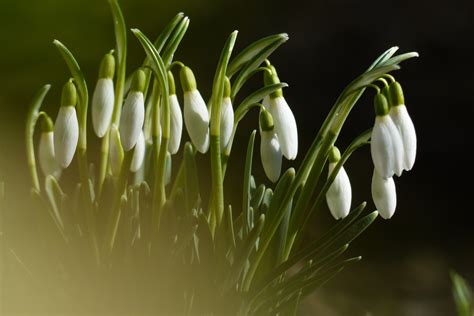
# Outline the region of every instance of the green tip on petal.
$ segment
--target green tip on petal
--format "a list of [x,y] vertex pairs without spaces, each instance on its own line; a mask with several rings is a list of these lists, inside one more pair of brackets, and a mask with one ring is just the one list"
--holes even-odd
[[102,78],[113,79],[115,71],[115,59],[112,51],[104,56],[101,62],[100,67],[99,74],[99,78]]
[[146,76],[143,70],[142,69],[138,69],[134,74],[133,77],[130,90],[133,91],[139,92],[143,92],[145,88],[146,82]]
[[379,93],[375,95],[374,100],[374,106],[375,112],[377,116],[384,116],[388,114],[389,110],[389,105],[387,99],[382,93]]
[[77,93],[76,88],[72,80],[69,80],[63,87],[61,101],[61,106],[76,106],[77,102]]
[[180,73],[180,77],[181,85],[184,91],[184,92],[193,91],[197,89],[197,86],[195,77],[192,71],[189,67],[186,66],[181,68]]
[[341,158],[341,154],[339,150],[336,146],[333,146],[329,153],[329,157],[328,158],[330,163],[337,163]]
[[274,129],[274,126],[273,119],[269,111],[265,110],[262,110],[260,113],[259,122],[260,120],[260,127],[262,131],[270,131]]
[[54,129],[54,125],[52,120],[49,116],[45,115],[44,114],[42,120],[41,125],[41,129],[43,133],[45,133],[52,132]]
[[175,82],[174,77],[171,71],[168,71],[168,75],[169,93],[171,95],[175,95],[176,93]]
[[223,96],[224,98],[232,96],[231,95],[231,88],[230,79],[229,81],[228,77],[225,77],[224,94]]
[[399,82],[395,81],[396,82],[391,83],[389,87],[389,99],[390,103],[392,106],[396,106],[405,104],[403,91],[401,86]]

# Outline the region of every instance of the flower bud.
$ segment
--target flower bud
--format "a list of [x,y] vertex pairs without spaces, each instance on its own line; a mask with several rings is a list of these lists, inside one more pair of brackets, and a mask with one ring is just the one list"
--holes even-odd
[[72,81],[68,81],[64,86],[63,89],[60,108],[56,120],[54,130],[54,145],[56,161],[57,161],[61,168],[67,168],[70,164],[74,156],[77,147],[79,135],[79,126],[75,108],[77,100],[77,96],[76,89]]
[[109,163],[110,169],[113,175],[118,176],[120,173],[122,164],[124,157],[124,152],[122,147],[120,134],[116,125],[112,124],[110,129],[109,138],[110,143],[109,152]]
[[231,92],[230,82],[227,77],[225,81],[225,86],[222,105],[221,107],[220,120],[220,141],[221,151],[223,151],[227,146],[231,138],[234,125],[234,112],[230,96]]
[[143,132],[141,132],[139,136],[136,144],[134,148],[134,151],[130,167],[130,171],[133,172],[137,172],[141,167],[143,163],[145,155],[145,147],[146,149],[145,138]]
[[114,88],[113,79],[115,68],[115,60],[112,54],[110,53],[105,55],[101,63],[99,76],[93,96],[92,103],[92,121],[94,130],[97,136],[101,138],[105,135],[110,125],[112,117],[114,105]]
[[124,151],[130,151],[135,145],[141,132],[143,127],[145,114],[143,93],[146,79],[143,71],[140,69],[135,72],[132,82],[130,91],[125,101],[122,111],[122,115],[120,121],[120,135]]
[[206,153],[209,147],[209,113],[206,104],[203,99],[197,88],[196,82],[193,73],[189,67],[182,67],[180,73],[181,83],[184,93],[184,121],[190,138],[193,144],[199,152]]
[[371,186],[372,196],[375,205],[378,211],[382,218],[387,219],[391,218],[395,211],[397,202],[396,193],[396,189],[394,181],[392,177],[386,178],[383,177],[374,169]]
[[398,130],[403,144],[404,151],[403,168],[408,171],[412,169],[416,158],[417,142],[416,132],[412,121],[405,106],[403,92],[401,86],[398,82],[393,82],[389,88],[389,97],[391,105],[389,114]]
[[42,132],[41,134],[38,148],[39,164],[44,176],[53,175],[57,180],[61,176],[62,170],[59,165],[55,158],[54,143],[54,139],[53,124],[51,119],[47,116],[43,116],[42,127]]
[[261,139],[260,152],[262,164],[266,175],[273,183],[277,182],[279,178],[281,173],[282,158],[282,154],[280,146],[277,135],[274,128],[273,121],[271,114],[268,111],[264,110],[260,113],[260,131]]
[[[330,211],[333,216],[336,220],[341,219],[345,217],[349,214],[350,210],[352,197],[352,193],[350,181],[344,167],[341,167],[329,188],[326,194],[326,200]],[[341,156],[339,150],[335,147],[333,147],[329,156],[329,163],[328,178],[330,177],[338,162]]]
[[375,168],[380,175],[385,178],[391,178],[394,174],[401,175],[403,168],[403,161],[404,151],[402,142],[398,131],[394,123],[388,113],[388,102],[383,94],[377,94],[374,100],[374,104],[376,115],[375,121],[371,137],[371,154]]
[[182,135],[182,131],[183,119],[182,114],[178,100],[176,95],[174,78],[171,72],[168,72],[169,88],[170,94],[169,98],[170,110],[170,137],[168,145],[168,149],[171,154],[175,154],[178,152],[181,140]]

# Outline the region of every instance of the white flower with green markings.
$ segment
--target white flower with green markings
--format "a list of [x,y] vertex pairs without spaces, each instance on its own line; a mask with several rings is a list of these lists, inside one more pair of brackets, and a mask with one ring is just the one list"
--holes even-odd
[[38,147],[39,164],[42,171],[45,176],[51,175],[58,179],[61,177],[62,170],[55,158],[54,141],[53,123],[51,119],[47,116],[43,116],[42,126],[41,128],[42,130]]
[[180,73],[180,79],[184,94],[184,119],[187,131],[193,144],[200,153],[205,153],[208,151],[210,143],[209,122],[210,122],[209,113],[206,104],[197,88],[196,80],[192,71],[189,67],[182,67]]
[[[330,211],[333,216],[336,220],[344,218],[349,214],[352,200],[352,191],[350,181],[348,176],[343,166],[342,165],[337,174],[329,188],[326,194],[326,200]],[[341,157],[339,150],[335,147],[333,147],[330,153],[329,158],[328,177],[330,177],[334,170]]]
[[115,59],[112,53],[110,53],[105,55],[101,62],[99,76],[93,96],[92,101],[92,121],[94,130],[97,136],[100,138],[104,137],[108,130],[111,123],[114,106],[114,85],[113,80],[115,69]]
[[396,187],[394,182],[393,177],[385,178],[378,173],[376,169],[374,169],[371,186],[372,196],[375,205],[378,211],[382,218],[386,219],[390,219],[393,215],[395,211],[397,202],[396,193]]
[[[168,149],[171,154],[175,154],[178,152],[180,145],[182,136],[183,122],[183,118],[181,109],[176,94],[174,77],[170,71],[168,73],[169,89],[170,119],[170,137],[168,145]],[[163,116],[160,117],[163,119]]]
[[262,164],[266,175],[273,183],[277,182],[279,178],[281,173],[282,159],[282,154],[277,134],[276,134],[271,114],[266,110],[262,110],[260,113],[260,133],[261,139],[260,152]]
[[54,145],[56,161],[64,169],[70,165],[76,151],[79,137],[79,126],[75,108],[77,101],[77,95],[76,88],[71,79],[64,85],[61,100],[61,104],[55,124],[54,129]]
[[228,78],[226,78],[225,82],[223,99],[221,107],[220,120],[220,146],[222,152],[227,146],[231,138],[234,125],[234,112],[232,103],[231,98],[231,89],[230,82]]
[[134,148],[134,151],[130,167],[130,171],[133,172],[137,172],[141,167],[144,161],[146,144],[145,141],[145,137],[143,131],[139,134],[139,135],[138,139]]

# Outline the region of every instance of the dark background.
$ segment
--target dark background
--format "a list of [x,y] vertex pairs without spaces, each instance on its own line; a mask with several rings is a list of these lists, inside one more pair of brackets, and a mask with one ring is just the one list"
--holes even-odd
[[[345,0],[285,1],[174,1],[122,0],[121,4],[128,26],[139,28],[153,39],[171,17],[181,10],[191,18],[190,28],[175,57],[194,69],[203,97],[209,97],[211,83],[220,50],[228,34],[235,29],[240,30],[236,50],[265,35],[287,31],[291,39],[270,58],[278,69],[281,80],[290,84],[284,92],[298,122],[300,142],[300,159],[310,144],[326,114],[343,88],[387,48],[398,45],[401,52],[419,51],[420,58],[405,62],[395,76],[403,84],[407,106],[417,130],[419,149],[414,170],[397,179],[398,209],[390,221],[379,219],[353,246],[351,252],[363,255],[365,260],[345,271],[323,290],[306,301],[307,309],[320,311],[320,315],[410,315],[454,315],[454,307],[450,296],[449,269],[455,269],[474,284],[474,239],[471,179],[473,175],[471,163],[474,68],[472,46],[474,31],[474,1],[349,1]],[[9,211],[20,213],[24,203],[21,198],[29,186],[23,139],[24,121],[28,104],[38,89],[47,82],[54,85],[46,100],[46,110],[55,118],[62,83],[67,80],[68,72],[52,43],[52,39],[59,39],[73,51],[85,74],[91,91],[95,84],[100,57],[114,46],[113,30],[107,1],[89,0],[52,0],[46,1],[0,0],[0,178],[6,182]],[[369,149],[365,148],[352,157],[346,168],[353,184],[353,203],[370,200],[371,163]],[[349,119],[338,143],[344,148],[356,134],[373,125],[372,92],[363,97]],[[250,128],[256,128],[256,114],[252,113],[237,136],[234,153],[244,152]],[[144,56],[135,38],[129,34],[129,70],[139,66]],[[315,233],[333,223],[328,212],[321,212],[309,229]],[[242,160],[235,157],[227,185],[240,189],[238,184]],[[256,173],[257,179],[264,180],[262,173]]]

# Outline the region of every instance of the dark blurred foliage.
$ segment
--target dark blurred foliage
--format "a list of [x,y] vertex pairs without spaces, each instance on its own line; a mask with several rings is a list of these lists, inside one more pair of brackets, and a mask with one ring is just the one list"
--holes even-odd
[[[355,244],[351,251],[364,257],[362,263],[344,272],[323,291],[307,302],[326,315],[364,315],[367,310],[382,315],[412,315],[451,315],[455,309],[450,297],[448,268],[454,268],[474,282],[474,250],[473,210],[470,203],[472,168],[472,132],[474,69],[472,54],[474,30],[474,2],[470,0],[430,1],[366,1],[332,0],[296,1],[175,0],[171,1],[123,0],[121,4],[128,26],[139,28],[150,37],[155,37],[168,20],[181,10],[191,18],[190,28],[176,56],[195,70],[200,90],[208,97],[218,55],[227,35],[234,29],[239,29],[237,51],[255,39],[270,34],[287,31],[291,40],[274,54],[271,61],[277,66],[281,80],[290,84],[285,93],[299,124],[301,159],[334,101],[345,85],[365,69],[378,54],[393,45],[399,45],[402,52],[417,50],[421,57],[404,63],[396,77],[403,84],[407,105],[418,132],[419,150],[414,170],[397,179],[398,209],[391,221],[378,220]],[[23,144],[23,127],[27,106],[37,90],[46,82],[54,85],[46,103],[46,110],[55,118],[59,99],[60,86],[68,77],[67,70],[52,44],[52,39],[59,39],[69,47],[76,56],[88,80],[90,91],[94,87],[100,59],[114,44],[112,24],[106,0],[0,0],[0,178],[5,181],[11,211],[29,218],[19,194],[25,197],[29,183]],[[371,160],[368,147],[353,155],[347,166],[354,190],[354,203],[370,199]],[[372,96],[370,91],[360,101],[343,130],[339,145],[344,148],[354,136],[373,125]],[[250,130],[256,127],[257,115],[253,112],[244,122],[237,137],[226,185],[239,193],[243,153]],[[129,69],[139,66],[144,55],[135,38],[129,35]],[[308,239],[334,222],[324,209],[313,221]],[[259,171],[255,176],[263,181],[264,175]],[[256,161],[254,169],[260,169],[260,162]],[[255,87],[260,83],[256,80],[251,85]]]

